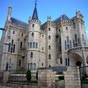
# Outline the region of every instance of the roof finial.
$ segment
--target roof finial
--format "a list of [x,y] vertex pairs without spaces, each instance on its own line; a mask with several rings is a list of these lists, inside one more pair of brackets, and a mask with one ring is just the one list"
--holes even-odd
[[37,5],[37,0],[35,0],[35,8]]

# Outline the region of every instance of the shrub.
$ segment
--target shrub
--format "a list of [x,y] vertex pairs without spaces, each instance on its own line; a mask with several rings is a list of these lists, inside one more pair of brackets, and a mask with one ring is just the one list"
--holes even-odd
[[31,81],[31,70],[28,70],[26,74],[26,77],[28,81]]

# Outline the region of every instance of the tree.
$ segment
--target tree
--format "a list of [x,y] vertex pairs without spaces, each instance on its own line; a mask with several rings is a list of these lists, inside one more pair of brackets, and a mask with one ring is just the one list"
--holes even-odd
[[29,82],[31,79],[31,70],[28,70],[26,74],[26,77]]

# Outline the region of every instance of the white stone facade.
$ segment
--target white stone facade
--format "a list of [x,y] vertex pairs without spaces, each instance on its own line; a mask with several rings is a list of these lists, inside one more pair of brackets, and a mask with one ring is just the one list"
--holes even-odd
[[2,45],[0,56],[1,54],[0,63],[1,61],[0,69],[3,70],[25,70],[30,69],[34,71],[38,69],[36,68],[44,67],[63,66],[76,66],[78,61],[82,63],[82,65],[87,65],[88,61],[88,45],[86,36],[84,20],[82,15],[79,10],[76,12],[76,16],[70,19],[65,15],[63,15],[57,19],[53,21],[52,22],[51,17],[48,17],[46,22],[43,25],[38,18],[37,14],[37,10],[36,5],[33,13],[33,17],[29,19],[29,20],[28,24],[16,19],[12,17],[11,16],[11,12],[12,8],[10,6],[9,9],[8,14],[5,26],[4,28],[6,29],[3,33],[1,43],[1,47]]

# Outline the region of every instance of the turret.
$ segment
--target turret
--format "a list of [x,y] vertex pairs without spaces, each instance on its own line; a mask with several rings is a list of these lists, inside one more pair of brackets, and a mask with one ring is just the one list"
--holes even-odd
[[39,66],[39,57],[40,53],[39,55],[40,51],[39,53],[40,49],[40,22],[38,18],[37,10],[37,6],[36,5],[38,4],[35,3],[34,11],[33,12],[32,18],[30,18],[29,23],[28,30],[29,28],[28,32],[29,30],[28,35],[28,48],[27,61],[27,68],[33,70],[37,70],[37,69]]

